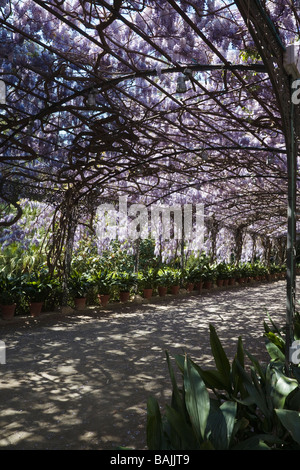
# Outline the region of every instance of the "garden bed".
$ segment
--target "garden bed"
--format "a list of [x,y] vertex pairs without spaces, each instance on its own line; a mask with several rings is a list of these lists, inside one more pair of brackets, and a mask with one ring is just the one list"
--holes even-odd
[[181,287],[177,294],[173,294],[168,291],[166,295],[161,296],[156,293],[149,298],[145,298],[139,294],[132,294],[127,302],[116,301],[110,301],[105,306],[99,305],[86,305],[77,309],[71,306],[61,307],[53,311],[44,311],[39,315],[32,317],[26,314],[20,315],[16,315],[8,319],[0,317],[0,325],[6,325],[15,322],[20,322],[29,321],[33,322],[48,318],[55,317],[60,318],[61,315],[75,315],[79,313],[91,314],[92,315],[113,312],[122,309],[128,309],[131,305],[134,310],[139,304],[163,303],[167,303],[175,298],[185,298],[187,299],[192,296],[207,295],[212,295],[220,291],[257,286],[258,285],[279,281],[280,279],[274,278],[276,279],[265,280],[267,279],[259,280],[252,279],[247,282],[242,282],[234,281],[233,283],[224,285],[224,284],[213,283],[209,288],[201,287],[201,289],[194,288],[191,292]]

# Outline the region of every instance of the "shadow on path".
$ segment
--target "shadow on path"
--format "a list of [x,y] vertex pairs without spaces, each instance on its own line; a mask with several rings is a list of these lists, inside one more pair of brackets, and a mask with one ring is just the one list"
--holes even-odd
[[274,320],[283,326],[285,319],[285,283],[280,281],[275,283],[174,298],[138,305],[126,305],[115,312],[109,310],[105,313],[81,313],[40,321],[4,326],[0,330],[0,339],[6,343],[6,364],[0,364],[0,386],[1,408],[0,449],[111,449],[117,446],[126,446],[137,449],[145,449],[146,402],[150,394],[155,395],[162,404],[170,399],[170,384],[165,355],[165,349],[172,354],[185,351],[202,366],[213,365],[210,351],[209,336],[209,323],[213,324],[229,357],[234,358],[238,336],[242,336],[245,348],[258,357],[266,358],[263,336],[263,324],[268,310]]

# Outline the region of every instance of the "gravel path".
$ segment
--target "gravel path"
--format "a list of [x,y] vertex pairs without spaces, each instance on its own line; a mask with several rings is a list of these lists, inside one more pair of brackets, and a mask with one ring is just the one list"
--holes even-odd
[[266,358],[263,336],[263,323],[267,310],[278,324],[283,325],[285,320],[285,281],[279,281],[271,284],[251,285],[210,291],[200,294],[181,295],[134,304],[112,305],[104,310],[97,309],[69,314],[43,314],[37,319],[29,318],[0,323],[0,338],[6,344],[6,364],[0,364],[0,401],[1,405],[0,449],[47,449],[52,450],[75,449],[98,450],[111,449],[117,446],[126,446],[136,449],[145,449],[146,417],[146,405],[149,395],[156,395],[161,405],[170,400],[170,383],[165,357],[165,349],[172,354],[185,351],[202,366],[213,365],[209,342],[209,323],[213,324],[229,357],[234,357],[238,337],[242,336],[245,347],[258,357]]

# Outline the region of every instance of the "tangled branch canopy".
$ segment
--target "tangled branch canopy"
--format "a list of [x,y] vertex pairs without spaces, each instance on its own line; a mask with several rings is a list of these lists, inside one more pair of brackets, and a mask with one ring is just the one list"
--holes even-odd
[[[232,227],[244,225],[259,233],[276,236],[285,231],[287,204],[287,149],[288,77],[283,67],[284,48],[299,37],[300,8],[294,1],[166,0],[65,0],[23,0],[0,0],[0,79],[6,83],[6,102],[0,105],[0,195],[4,204],[18,208],[16,203],[20,197],[48,201],[57,207],[63,205],[71,190],[74,205],[79,205],[88,213],[94,211],[99,203],[116,199],[121,195],[128,195],[131,201],[150,204],[159,200],[173,203],[204,202],[206,214],[212,214],[220,222]],[[8,220],[3,213],[2,224],[14,223],[18,216],[17,212]],[[294,124],[298,136],[298,122]]]

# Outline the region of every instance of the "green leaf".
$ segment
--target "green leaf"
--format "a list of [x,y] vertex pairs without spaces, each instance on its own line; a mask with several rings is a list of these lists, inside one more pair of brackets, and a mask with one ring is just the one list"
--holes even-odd
[[285,348],[285,342],[282,338],[270,331],[271,332],[266,333],[265,335],[271,343],[272,343],[277,346],[280,351],[283,352],[284,352]]
[[161,415],[159,407],[157,400],[153,397],[149,397],[147,404],[147,445],[150,450],[162,450],[162,433],[163,435],[162,426],[162,422]]
[[185,398],[187,408],[193,428],[200,442],[205,439],[205,431],[210,408],[210,402],[209,395],[203,380],[191,361],[187,356],[185,361],[184,376]]
[[227,447],[228,448],[230,443],[234,428],[236,417],[237,408],[237,404],[235,402],[227,401],[228,402],[224,402],[221,406],[220,409],[224,417],[226,425],[226,429]]
[[[267,314],[268,318],[270,322],[274,329],[275,333],[277,333],[281,338],[281,333],[279,328],[271,318],[270,314],[268,312]],[[270,332],[271,330],[264,321],[265,330],[266,332]]]
[[[255,435],[245,440],[240,442],[231,449],[234,450],[271,450],[270,444],[271,445],[274,443],[278,443],[278,439],[274,438],[274,436],[264,435]],[[266,444],[269,443],[270,445]]]
[[293,375],[297,380],[300,384],[300,367],[293,365],[292,364],[292,369]]
[[175,360],[177,365],[179,369],[182,373],[182,374],[184,373],[184,369],[185,357],[184,355],[175,355]]
[[167,362],[170,376],[172,384],[172,407],[173,407],[181,414],[186,418],[187,418],[186,408],[184,403],[184,399],[178,387],[173,369],[170,362],[170,358],[168,353],[166,351]]
[[300,413],[297,411],[292,410],[276,409],[275,411],[282,424],[289,432],[297,444],[300,445]]
[[263,378],[265,377],[265,373],[260,363],[252,354],[247,351],[247,355],[251,361],[253,365],[259,376],[259,377]]
[[300,409],[300,388],[298,387],[290,393],[286,398],[286,400],[285,407],[290,410],[294,410],[299,411]]
[[215,449],[220,450],[228,450],[234,428],[236,415],[237,405],[235,402],[229,401],[223,403],[220,407],[212,399],[211,404],[211,411],[208,418],[207,429],[207,434]]
[[240,337],[239,336],[238,341],[237,348],[236,357],[242,367],[244,367],[244,361],[245,357],[244,352],[242,338]]
[[254,378],[254,374],[252,372],[252,377],[249,377],[245,370],[241,366],[238,361],[236,363],[242,376],[244,385],[250,397],[251,401],[257,405],[257,406],[266,417],[270,417],[270,411],[266,401],[266,397],[257,380],[253,383]]
[[298,388],[298,382],[294,379],[292,379],[284,375],[277,369],[273,368],[271,371],[271,389],[270,393],[273,403],[274,408],[284,408],[287,396],[297,388]]
[[173,439],[172,442],[174,441],[174,433],[176,434],[181,442],[181,445],[176,446],[181,450],[197,450],[199,447],[196,436],[195,435],[193,429],[182,416],[180,413],[170,406],[166,405],[166,418],[172,429],[171,431]]
[[224,378],[222,373],[221,375],[218,370],[204,370],[197,366],[196,368],[201,375],[202,378],[205,383],[206,387],[213,389],[223,390],[226,386],[227,385],[227,381],[224,382]]
[[244,368],[245,358],[245,357],[242,340],[240,336],[239,338],[237,348],[237,352],[232,364],[232,382],[234,390],[233,391],[235,397],[238,393],[241,398],[246,397],[246,392],[244,387],[243,385],[243,381],[236,364],[237,360],[238,361],[241,367]]
[[222,377],[222,380],[225,385],[225,389],[229,392],[231,391],[230,374],[230,364],[228,359],[219,339],[214,327],[210,324],[209,326],[210,330],[210,340],[212,352],[215,360],[216,366],[218,370]]
[[278,346],[271,342],[266,344],[266,348],[272,360],[278,360],[284,362],[285,360],[285,356]]

